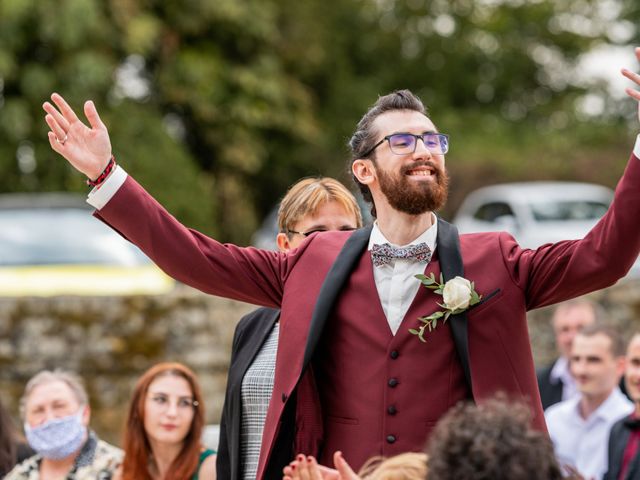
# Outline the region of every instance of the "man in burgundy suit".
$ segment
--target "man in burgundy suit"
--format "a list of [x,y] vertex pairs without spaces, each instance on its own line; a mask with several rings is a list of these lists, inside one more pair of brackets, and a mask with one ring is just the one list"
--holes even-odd
[[[508,233],[486,233],[458,236],[456,229],[431,213],[444,203],[448,184],[443,160],[448,148],[448,137],[438,132],[418,99],[406,90],[381,97],[360,121],[351,140],[353,176],[375,205],[376,225],[353,232],[329,232],[310,236],[299,248],[287,254],[221,244],[181,225],[120,167],[114,165],[108,133],[91,101],[83,108],[91,126],[87,128],[59,95],[51,95],[55,105],[44,103],[51,146],[96,185],[88,200],[97,210],[96,215],[138,246],[171,276],[204,292],[281,309],[281,325],[273,393],[265,424],[258,478],[276,478],[295,451],[317,455],[322,463],[330,466],[332,453],[339,449],[357,470],[370,456],[421,450],[438,419],[459,400],[481,401],[500,390],[531,403],[535,427],[545,429],[527,329],[525,311],[558,302],[610,285],[626,274],[640,250],[640,139],[636,145],[608,213],[583,240],[565,241],[534,250],[522,249]],[[459,294],[454,314],[424,334],[424,342],[408,331],[424,325],[418,319],[442,310],[443,297],[414,278],[417,272],[449,281],[457,276],[471,280],[481,299],[470,307]],[[469,294],[469,284],[459,280],[450,285]],[[640,86],[640,76],[624,69],[623,74]],[[627,94],[640,101],[640,91],[627,89]]]

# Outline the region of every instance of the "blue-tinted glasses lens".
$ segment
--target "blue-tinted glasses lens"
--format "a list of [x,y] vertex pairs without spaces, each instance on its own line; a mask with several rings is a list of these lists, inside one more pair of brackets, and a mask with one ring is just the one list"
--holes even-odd
[[412,153],[415,151],[417,138],[422,137],[425,147],[429,149],[429,151],[435,154],[445,154],[448,150],[448,139],[446,135],[442,134],[430,134],[417,135],[407,134],[395,134],[388,137],[391,151],[397,154],[403,154]]

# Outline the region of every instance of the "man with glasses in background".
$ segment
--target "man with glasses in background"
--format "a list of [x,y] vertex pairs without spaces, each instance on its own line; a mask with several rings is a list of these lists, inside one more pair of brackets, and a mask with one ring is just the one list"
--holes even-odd
[[[115,168],[108,133],[91,101],[84,105],[90,128],[83,124],[62,97],[56,94],[44,105],[51,146],[98,187],[88,197],[98,216],[137,245],[170,275],[205,292],[280,309],[280,332],[272,398],[266,417],[257,478],[275,478],[295,451],[318,455],[322,464],[330,465],[333,452],[340,449],[356,470],[372,455],[392,456],[405,451],[420,451],[441,415],[462,399],[481,401],[499,391],[530,402],[535,427],[545,429],[526,323],[525,311],[565,300],[612,284],[627,273],[640,251],[640,140],[636,145],[609,212],[583,240],[544,245],[536,250],[522,249],[508,233],[461,234],[433,213],[445,204],[448,182],[444,159],[450,141],[427,116],[422,101],[405,89],[379,98],[359,122],[350,142],[352,174],[378,218],[373,226],[352,232],[329,232],[312,235],[298,248],[286,254],[224,245],[182,226],[119,166]],[[625,70],[624,75],[640,86],[640,76]],[[640,92],[628,89],[627,94],[640,101]]]

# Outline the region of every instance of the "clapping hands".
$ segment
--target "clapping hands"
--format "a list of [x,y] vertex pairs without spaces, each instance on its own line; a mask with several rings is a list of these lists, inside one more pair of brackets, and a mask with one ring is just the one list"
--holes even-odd
[[319,465],[314,457],[310,456],[298,455],[283,471],[284,475],[282,480],[361,480],[359,476],[354,472],[343,457],[341,452],[337,451],[334,455],[334,463],[337,469],[331,469],[327,467]]

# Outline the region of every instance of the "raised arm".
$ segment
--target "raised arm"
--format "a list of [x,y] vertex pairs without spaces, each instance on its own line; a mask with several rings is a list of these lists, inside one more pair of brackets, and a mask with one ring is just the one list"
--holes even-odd
[[[502,246],[507,264],[511,266],[513,278],[525,289],[528,309],[541,307],[612,285],[629,271],[640,251],[640,224],[637,219],[640,212],[640,135],[638,135],[633,152],[622,177],[617,186],[614,199],[608,211],[593,229],[581,240],[566,241],[542,246],[535,250],[521,250],[510,236],[502,235]],[[640,75],[623,68],[620,73],[635,83],[635,88],[626,88],[626,94],[640,102]],[[635,55],[640,63],[640,48],[635,48]]]
[[[298,257],[231,245],[224,245],[181,224],[120,168],[116,168],[93,195],[102,196],[99,202],[89,200],[98,210],[96,215],[147,254],[157,265],[174,278],[207,293],[271,307],[280,307],[285,278]],[[48,134],[51,147],[68,161],[72,166],[92,180],[101,176],[112,156],[111,144],[107,129],[101,120],[92,101],[85,102],[83,110],[90,126],[85,125],[62,97],[54,93],[51,98],[53,103],[46,102],[42,105],[46,113],[45,120],[51,130]]]

